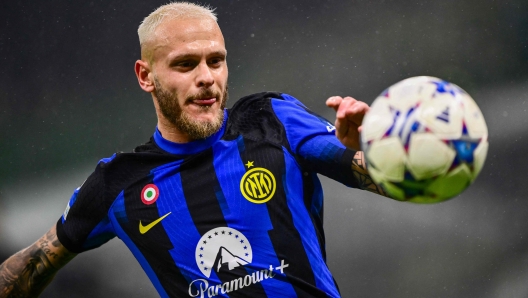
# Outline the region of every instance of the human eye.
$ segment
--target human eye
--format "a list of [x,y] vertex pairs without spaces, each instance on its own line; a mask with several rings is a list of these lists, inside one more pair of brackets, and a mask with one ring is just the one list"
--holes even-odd
[[219,67],[225,61],[225,57],[214,57],[210,59],[209,60],[208,64],[214,67]]
[[194,61],[190,60],[179,60],[181,61],[176,61],[172,63],[171,62],[171,67],[179,71],[189,71],[193,69],[194,68],[196,64]]

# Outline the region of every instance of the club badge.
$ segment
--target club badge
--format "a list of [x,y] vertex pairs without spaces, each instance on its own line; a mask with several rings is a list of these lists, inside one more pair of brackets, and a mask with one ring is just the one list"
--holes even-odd
[[[240,190],[243,196],[250,202],[259,204],[268,202],[275,194],[276,186],[276,181],[274,175],[267,169],[259,167],[255,167],[255,168],[248,170],[242,178],[240,182]],[[247,161],[249,162],[245,165],[249,168],[253,166],[253,161]]]

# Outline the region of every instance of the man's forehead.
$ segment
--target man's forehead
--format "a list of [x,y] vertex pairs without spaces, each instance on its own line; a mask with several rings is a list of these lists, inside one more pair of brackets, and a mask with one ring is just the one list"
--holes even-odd
[[224,40],[220,29],[214,20],[189,18],[190,19],[174,19],[164,20],[156,29],[154,33],[154,38],[146,45],[145,54],[151,55],[155,52],[163,49],[169,47],[169,48],[184,45],[190,48],[196,48],[204,46],[209,47],[224,47]]
[[159,25],[155,32],[155,39],[154,37],[155,44],[164,45],[171,43],[188,43],[197,40],[214,40],[219,42],[223,42],[223,37],[220,29],[215,21],[206,19],[180,19],[176,20],[168,20]]

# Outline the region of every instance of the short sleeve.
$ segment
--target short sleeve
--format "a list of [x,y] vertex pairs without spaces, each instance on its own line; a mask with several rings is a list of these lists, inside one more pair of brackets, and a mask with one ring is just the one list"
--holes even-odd
[[59,241],[70,251],[78,253],[98,247],[116,236],[108,216],[109,204],[105,200],[105,177],[104,173],[105,165],[107,160],[101,160],[95,170],[81,186],[75,190],[67,205],[64,213],[57,222],[57,233]]
[[300,163],[308,170],[319,173],[344,184],[350,187],[359,187],[351,167],[354,156],[356,152],[347,148],[335,137],[335,126],[323,117],[311,111],[295,98],[286,94],[282,94],[283,100],[276,99],[272,100],[272,106],[277,117],[283,124],[290,147],[295,156],[299,158]]

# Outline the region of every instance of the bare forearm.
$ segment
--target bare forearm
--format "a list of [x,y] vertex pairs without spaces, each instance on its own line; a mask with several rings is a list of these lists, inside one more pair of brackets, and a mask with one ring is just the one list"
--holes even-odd
[[43,237],[29,247],[15,254],[0,265],[0,298],[9,297],[37,297],[51,281],[58,270],[76,255],[69,252],[59,243],[54,228]]

